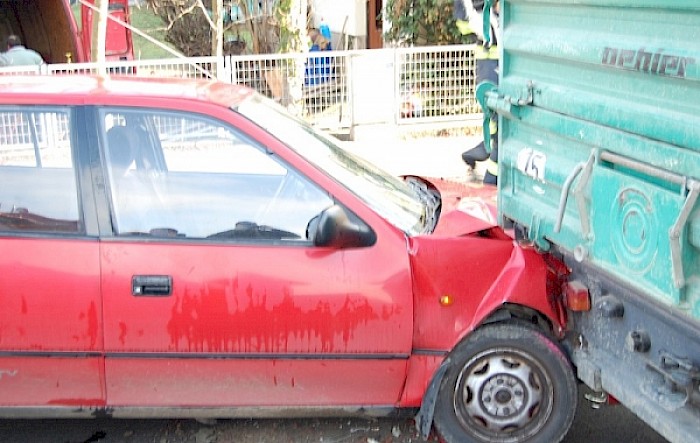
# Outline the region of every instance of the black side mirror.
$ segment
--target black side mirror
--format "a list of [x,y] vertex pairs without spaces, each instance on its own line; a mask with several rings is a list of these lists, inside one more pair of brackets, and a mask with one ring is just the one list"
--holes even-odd
[[376,235],[374,231],[354,214],[348,211],[341,206],[336,204],[326,209],[310,223],[309,232],[315,246],[319,246],[330,247],[339,249],[344,248],[355,248],[372,246],[376,241]]

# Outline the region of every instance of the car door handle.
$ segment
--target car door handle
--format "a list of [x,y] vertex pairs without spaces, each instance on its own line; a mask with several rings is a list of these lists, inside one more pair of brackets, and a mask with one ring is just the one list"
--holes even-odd
[[172,276],[156,275],[136,275],[132,277],[132,295],[137,296],[169,296],[172,292]]

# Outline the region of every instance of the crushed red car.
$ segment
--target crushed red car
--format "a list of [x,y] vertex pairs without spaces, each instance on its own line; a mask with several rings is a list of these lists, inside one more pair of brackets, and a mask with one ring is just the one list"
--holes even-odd
[[521,246],[494,224],[489,188],[455,186],[418,177],[396,178],[344,150],[340,145],[249,89],[215,82],[87,76],[43,77],[0,77],[0,417],[241,417],[415,414],[423,435],[434,427],[446,442],[555,441],[573,418],[576,392],[567,356],[557,343],[565,327],[559,285],[561,270],[530,248]]

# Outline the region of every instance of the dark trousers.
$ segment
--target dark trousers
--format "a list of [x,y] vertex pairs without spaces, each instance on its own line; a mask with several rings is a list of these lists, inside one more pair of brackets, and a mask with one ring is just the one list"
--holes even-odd
[[[498,163],[498,141],[497,134],[491,134],[491,154],[486,151],[483,141],[474,147],[462,153],[462,158],[465,163],[473,169],[475,168],[477,162],[484,161],[488,159]],[[476,85],[484,81],[490,81],[498,86],[498,60],[486,59],[480,59],[476,61]],[[487,171],[484,177],[484,183],[496,184],[498,177]]]
[[[489,159],[497,163],[498,161],[498,139],[496,134],[491,136],[491,153],[488,153],[485,148],[483,140],[473,148],[462,153],[462,158],[465,163],[473,169],[475,168],[477,162],[480,162]],[[484,183],[496,184],[497,180],[497,176],[494,175],[487,171],[484,177]]]
[[476,85],[484,81],[489,81],[497,85],[499,84],[498,77],[498,69],[499,61],[495,59],[476,59]]

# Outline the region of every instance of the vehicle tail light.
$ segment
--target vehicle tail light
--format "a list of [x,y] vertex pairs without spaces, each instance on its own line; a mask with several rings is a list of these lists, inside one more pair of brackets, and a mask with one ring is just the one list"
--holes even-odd
[[591,305],[590,295],[587,287],[578,281],[571,281],[564,284],[564,291],[565,303],[567,308],[572,311],[590,311]]

